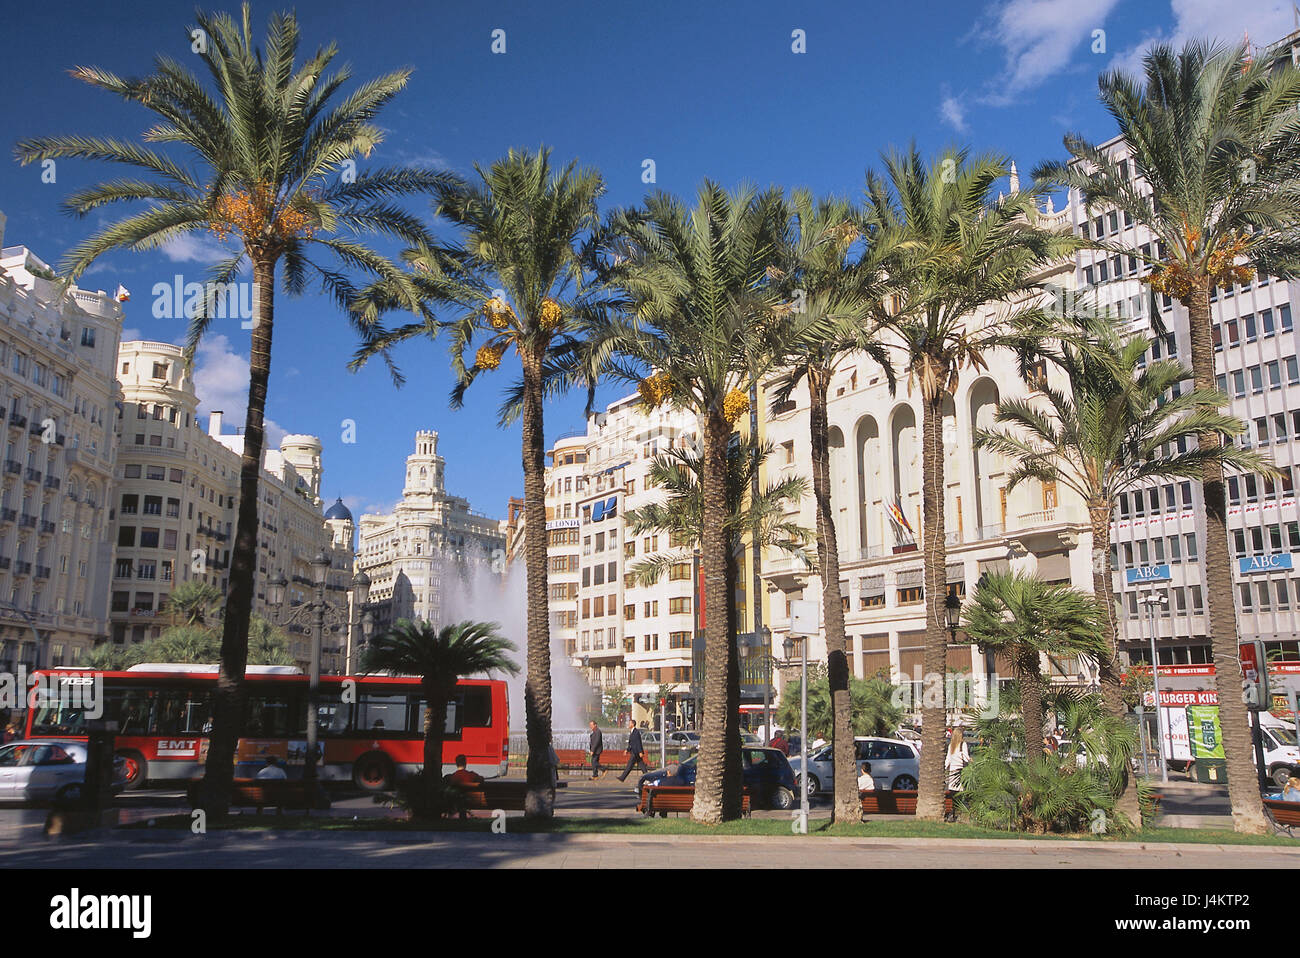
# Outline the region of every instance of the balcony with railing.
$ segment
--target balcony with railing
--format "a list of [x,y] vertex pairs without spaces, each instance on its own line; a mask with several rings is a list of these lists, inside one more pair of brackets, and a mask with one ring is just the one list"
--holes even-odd
[[21,474],[23,468],[20,462],[13,460],[6,460],[4,464],[4,472],[11,474]]
[[13,522],[17,517],[17,510],[12,508],[0,508],[0,521],[7,522]]
[[11,564],[11,559],[7,557],[0,556],[0,570],[6,570],[10,568]]
[[26,427],[28,421],[26,417],[20,414],[16,414],[9,419],[9,424],[10,428],[15,428],[20,429]]
[[14,562],[14,568],[15,574],[22,575],[30,574],[32,570],[32,563],[18,560]]
[[40,470],[30,467],[25,469],[24,478],[25,482],[40,483],[44,474]]
[[55,522],[42,519],[40,522],[40,534],[52,534],[56,532],[57,527]]
[[61,488],[61,478],[52,475],[46,477],[43,488],[57,490]]
[[37,578],[48,579],[52,573],[50,567],[38,565],[35,568],[35,577]]
[[19,523],[22,528],[36,528],[38,521],[36,516],[24,514],[20,516]]

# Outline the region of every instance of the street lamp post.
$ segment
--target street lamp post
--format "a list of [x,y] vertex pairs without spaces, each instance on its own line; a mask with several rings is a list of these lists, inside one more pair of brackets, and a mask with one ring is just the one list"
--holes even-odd
[[1154,702],[1157,716],[1157,762],[1160,768],[1162,783],[1168,783],[1168,770],[1165,758],[1165,734],[1163,710],[1161,706],[1156,643],[1157,621],[1155,611],[1156,607],[1164,607],[1168,605],[1168,597],[1163,593],[1159,595],[1153,590],[1145,595],[1141,601],[1146,608],[1150,627],[1150,635]]
[[[804,637],[805,645],[800,657],[801,665],[801,719],[800,752],[801,766],[799,828],[800,834],[807,834],[808,765],[807,700],[807,637]],[[792,635],[787,635],[783,643],[786,665],[792,665],[796,642]]]
[[[331,562],[326,552],[321,551],[310,561],[314,591],[312,599],[284,614],[282,607],[287,583],[282,573],[268,583],[268,599],[272,609],[272,619],[278,626],[310,621],[311,635],[308,694],[305,720],[306,742],[303,777],[304,781],[315,782],[318,778],[318,734],[320,671],[323,637],[327,620],[344,627],[351,625],[348,611],[335,608],[325,601],[326,586]],[[359,597],[368,596],[369,578],[360,572],[353,582],[354,594]],[[364,635],[368,630],[366,620],[369,613],[365,611],[360,620]]]
[[761,630],[763,645],[765,671],[764,692],[764,746],[770,745],[771,739],[771,691],[772,669],[771,641],[772,635],[770,627],[764,625]]

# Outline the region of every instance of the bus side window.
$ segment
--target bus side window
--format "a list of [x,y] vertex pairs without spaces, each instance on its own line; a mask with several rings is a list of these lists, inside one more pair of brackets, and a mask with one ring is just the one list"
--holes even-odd
[[410,712],[407,695],[377,695],[362,693],[357,708],[357,730],[367,732],[395,731],[401,732],[409,731],[408,722]]
[[465,727],[489,727],[492,723],[491,688],[486,686],[467,686],[462,688],[461,694],[457,696],[458,704],[462,711],[460,726]]

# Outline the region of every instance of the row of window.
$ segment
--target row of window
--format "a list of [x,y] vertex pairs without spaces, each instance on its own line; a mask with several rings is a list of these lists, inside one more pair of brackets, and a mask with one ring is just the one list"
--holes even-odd
[[1292,385],[1300,384],[1300,363],[1294,355],[1280,360],[1269,361],[1218,375],[1215,380],[1219,391],[1236,398],[1244,398],[1247,394],[1247,379],[1249,379],[1249,391],[1253,394],[1262,394],[1265,390],[1265,378],[1270,390],[1280,389],[1284,384],[1283,369],[1285,369],[1285,384]]
[[1118,497],[1119,518],[1126,519],[1135,516],[1157,515],[1164,511],[1178,511],[1192,506],[1192,482],[1181,482],[1177,487],[1173,484],[1167,484],[1162,487],[1153,486],[1128,493],[1121,493]]
[[1267,338],[1273,336],[1279,329],[1283,332],[1291,332],[1294,327],[1290,304],[1281,304],[1275,317],[1272,308],[1261,309],[1258,314],[1246,314],[1239,319],[1235,318],[1212,324],[1212,337],[1216,351],[1223,350],[1226,330],[1226,344],[1229,348],[1256,341],[1259,337]]

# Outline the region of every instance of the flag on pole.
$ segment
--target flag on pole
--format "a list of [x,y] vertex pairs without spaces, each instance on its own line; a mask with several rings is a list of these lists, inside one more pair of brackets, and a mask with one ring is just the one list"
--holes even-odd
[[905,514],[901,506],[901,501],[896,498],[893,502],[885,503],[890,517],[896,525],[914,537],[915,533],[907,519]]
[[124,285],[119,284],[113,298],[119,303],[129,301],[130,299],[130,294]]

